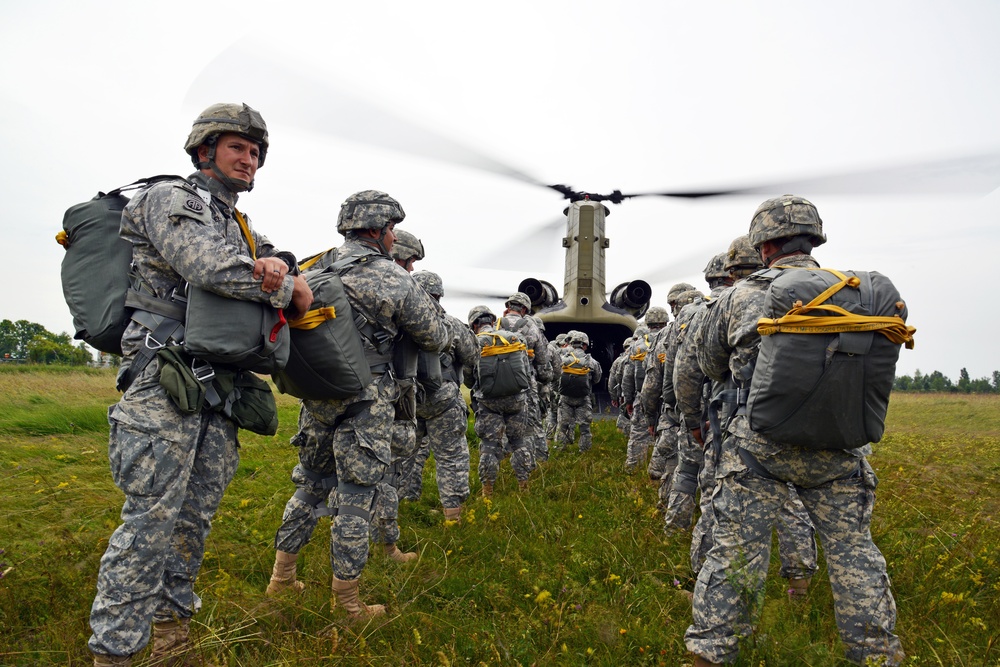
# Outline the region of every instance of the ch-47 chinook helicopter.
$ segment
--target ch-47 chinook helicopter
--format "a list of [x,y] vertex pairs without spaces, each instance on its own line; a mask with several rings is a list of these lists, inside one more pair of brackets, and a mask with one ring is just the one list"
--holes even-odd
[[[650,196],[691,199],[730,195],[776,196],[788,192],[810,196],[821,194],[983,193],[992,191],[1000,180],[1000,154],[993,152],[979,156],[769,183],[750,187],[721,187],[699,190],[599,194],[576,191],[567,186],[549,184],[441,134],[417,125],[392,111],[303,73],[304,69],[290,67],[242,49],[230,48],[203,69],[188,91],[188,104],[197,109],[222,97],[241,98],[247,87],[233,72],[252,72],[255,107],[265,111],[269,119],[279,112],[282,122],[319,135],[333,135],[358,143],[482,171],[557,191],[570,202],[558,224],[566,226],[562,242],[565,254],[562,294],[550,282],[532,277],[523,278],[516,289],[530,296],[534,311],[545,321],[548,338],[571,329],[584,331],[591,340],[590,352],[607,371],[649,306],[653,294],[649,283],[657,284],[652,272],[607,290],[605,252],[610,244],[605,225],[611,211],[604,203],[618,204],[633,197]],[[659,278],[671,279],[693,274],[710,256],[707,252],[693,260],[673,261],[671,271],[659,270]],[[605,380],[596,389],[599,407],[605,412],[609,403]],[[476,296],[504,298],[514,291],[512,283],[503,294],[481,294]],[[446,293],[463,292],[445,276]],[[543,231],[547,226],[540,223],[535,231]],[[676,270],[682,264],[691,270]]]

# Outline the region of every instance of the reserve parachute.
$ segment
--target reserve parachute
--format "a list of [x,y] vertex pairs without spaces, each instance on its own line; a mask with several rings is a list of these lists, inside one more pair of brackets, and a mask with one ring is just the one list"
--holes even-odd
[[478,363],[479,375],[479,388],[484,398],[499,398],[514,395],[529,388],[531,375],[526,347],[523,342],[509,342],[503,331],[481,332],[476,337],[490,339],[490,343],[481,348],[481,356]]
[[849,449],[880,441],[884,431],[884,422],[901,344],[912,349],[914,328],[906,325],[907,309],[892,281],[877,272],[843,271],[778,266],[755,273],[750,280],[769,280],[764,315],[758,322],[761,344],[750,386],[746,409],[752,430],[781,442],[816,449]]

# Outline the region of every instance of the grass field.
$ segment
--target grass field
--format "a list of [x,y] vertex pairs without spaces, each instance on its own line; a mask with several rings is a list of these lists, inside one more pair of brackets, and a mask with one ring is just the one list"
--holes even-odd
[[[595,425],[595,448],[587,454],[559,454],[534,474],[530,494],[519,495],[506,463],[491,504],[479,499],[477,477],[462,526],[444,527],[430,463],[425,473],[424,498],[401,506],[402,547],[420,552],[418,563],[400,566],[374,551],[361,583],[366,601],[388,603],[389,615],[368,624],[350,624],[329,606],[329,530],[320,530],[300,558],[300,575],[309,586],[301,597],[272,600],[263,596],[273,560],[272,538],[292,487],[288,475],[296,459],[288,440],[294,430],[297,404],[279,395],[281,426],[275,438],[241,434],[241,465],[215,520],[197,589],[205,604],[193,625],[202,648],[220,665],[686,665],[682,636],[690,620],[690,605],[680,589],[692,589],[685,534],[664,535],[655,506],[655,489],[640,475],[623,474],[624,440],[609,421]],[[123,496],[111,482],[106,453],[106,408],[117,399],[112,372],[0,366],[0,665],[88,665],[88,619],[100,557],[117,522]],[[893,396],[887,432],[871,461],[881,480],[871,529],[888,562],[899,611],[898,630],[912,665],[1000,666],[1000,396],[899,394]],[[819,571],[807,602],[793,605],[786,601],[775,558],[757,635],[745,645],[740,665],[843,665],[825,569]]]

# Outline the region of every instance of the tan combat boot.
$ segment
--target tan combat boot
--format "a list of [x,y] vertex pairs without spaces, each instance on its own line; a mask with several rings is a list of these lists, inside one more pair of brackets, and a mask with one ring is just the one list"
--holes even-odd
[[485,498],[491,498],[493,494],[493,482],[484,481],[482,485],[482,496]]
[[695,655],[694,658],[693,667],[718,667],[722,663],[716,663],[710,662],[706,659],[700,656]]
[[457,524],[461,523],[462,509],[462,505],[454,508],[449,508],[445,507],[443,511],[444,515],[445,521],[451,521]]
[[153,623],[152,648],[149,659],[149,664],[158,667],[213,667],[211,663],[207,661],[198,653],[190,639],[190,619],[180,619],[182,620]]
[[132,664],[132,660],[131,656],[116,656],[94,653],[94,667],[130,667]]
[[266,596],[271,597],[288,590],[298,593],[304,590],[305,584],[297,580],[296,567],[296,562],[298,554],[285,552],[277,550],[270,581],[265,592]]
[[399,550],[395,544],[384,544],[385,553],[388,558],[398,563],[406,563],[417,559],[418,555],[414,552],[403,552]]
[[519,492],[523,493],[529,490],[529,480],[522,480],[518,482]]
[[366,605],[359,600],[359,579],[351,580],[341,580],[334,576],[332,580],[332,591],[334,595],[332,606],[339,606],[347,612],[354,619],[365,619],[386,614],[384,605]]
[[794,578],[789,580],[789,586],[787,593],[790,600],[800,600],[805,599],[808,595],[808,588],[812,578]]

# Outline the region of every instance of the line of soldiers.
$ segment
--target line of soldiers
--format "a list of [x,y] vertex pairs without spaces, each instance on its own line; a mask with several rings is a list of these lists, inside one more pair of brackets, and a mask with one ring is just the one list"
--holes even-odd
[[668,324],[665,310],[652,307],[612,366],[608,384],[614,403],[622,406],[617,428],[628,436],[625,470],[630,472],[643,461],[650,437],[656,439],[647,472],[656,485],[667,532],[692,529],[698,492],[701,512],[691,534],[690,561],[698,581],[692,594],[694,619],[684,638],[697,667],[735,662],[741,639],[753,634],[753,602],[759,599],[768,567],[772,531],[777,531],[782,577],[788,579],[788,598],[804,599],[817,567],[817,532],[823,541],[834,597],[837,624],[848,660],[857,664],[898,665],[905,656],[894,632],[895,608],[883,557],[872,542],[869,529],[876,479],[866,459],[870,445],[852,450],[820,450],[779,443],[752,431],[742,408],[761,338],[756,329],[769,279],[757,271],[766,266],[817,267],[810,250],[826,240],[816,207],[802,198],[788,195],[763,202],[753,216],[749,234],[734,239],[727,251],[712,258],[704,271],[711,293],[704,295],[685,282],[672,286],[667,298],[674,317]]

